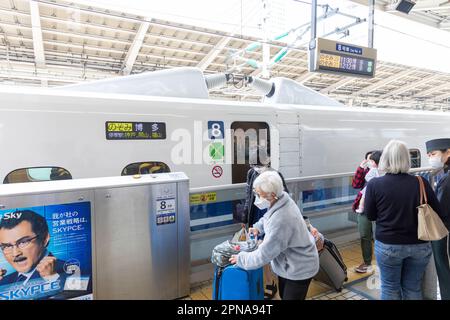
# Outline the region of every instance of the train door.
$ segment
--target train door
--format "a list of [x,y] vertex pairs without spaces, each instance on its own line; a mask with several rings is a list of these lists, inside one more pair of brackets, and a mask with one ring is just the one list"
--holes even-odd
[[246,182],[246,177],[251,164],[264,163],[270,154],[270,138],[269,125],[264,122],[233,122],[231,126],[233,141],[233,153],[232,176],[232,184]]

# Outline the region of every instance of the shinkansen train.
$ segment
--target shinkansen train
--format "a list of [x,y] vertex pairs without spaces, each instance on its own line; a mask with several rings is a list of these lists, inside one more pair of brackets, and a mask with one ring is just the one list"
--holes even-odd
[[208,80],[201,71],[193,68],[182,68],[58,88],[34,88],[0,87],[0,181],[4,183],[97,177],[178,171],[185,172],[190,178],[191,187],[233,184],[245,181],[254,144],[265,147],[270,156],[271,166],[281,171],[286,177],[295,177],[339,173],[353,171],[367,151],[382,148],[391,139],[402,139],[410,148],[413,167],[426,166],[425,140],[450,136],[450,114],[437,112],[387,110],[347,107],[287,80],[273,82],[263,103],[212,100],[208,98]]

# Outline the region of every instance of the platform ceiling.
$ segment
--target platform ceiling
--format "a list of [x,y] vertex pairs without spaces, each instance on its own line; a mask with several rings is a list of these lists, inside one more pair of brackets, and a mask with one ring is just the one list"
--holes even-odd
[[[0,0],[0,83],[14,85],[57,86],[91,80],[182,66],[199,67],[206,73],[224,72],[228,67],[230,54],[260,39],[231,34],[170,21],[151,19],[131,13],[116,11],[59,0],[50,1]],[[272,67],[271,76],[291,78],[313,89],[337,99],[350,106],[436,110],[448,111],[450,107],[450,74],[379,61],[375,79],[355,78],[307,72],[307,51],[301,47],[290,51],[283,60]],[[259,100],[260,96],[249,88],[241,88],[237,85],[211,91],[212,98],[252,101]],[[450,29],[449,10],[432,9],[417,12],[419,17],[434,23],[436,28]],[[284,44],[271,42],[271,55],[276,54]],[[248,57],[260,61],[262,52],[258,49]],[[242,69],[242,74],[255,74],[255,69],[249,66]],[[378,6],[386,6],[389,1],[377,1]]]

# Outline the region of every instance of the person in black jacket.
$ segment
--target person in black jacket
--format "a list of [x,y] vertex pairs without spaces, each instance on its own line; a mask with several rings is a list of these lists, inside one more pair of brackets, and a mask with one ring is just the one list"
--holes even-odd
[[[270,155],[268,151],[266,151],[264,147],[259,146],[255,149],[258,154],[256,158],[256,164],[252,165],[247,173],[246,186],[246,198],[244,208],[244,213],[247,215],[239,222],[246,223],[250,228],[254,224],[263,216],[267,209],[262,210],[256,207],[254,203],[255,197],[253,190],[253,183],[258,176],[262,173],[266,171],[277,171],[270,167]],[[282,174],[278,172],[281,178],[283,183],[283,187],[285,192],[289,193],[285,180]]]
[[[376,179],[372,179],[367,185],[365,205],[365,212],[369,220],[376,221],[375,244],[375,253],[377,264],[380,269],[381,287],[381,299],[385,300],[414,299],[422,299],[422,292],[421,285],[425,269],[430,259],[432,251],[430,243],[418,239],[418,207],[420,203],[420,186],[417,177],[408,174],[410,167],[410,155],[407,147],[402,141],[391,140],[384,149],[380,161],[379,169],[387,174]],[[428,181],[423,179],[429,204],[445,223],[448,223],[447,216],[443,214],[438,201]]]
[[[442,209],[446,216],[450,216],[450,179],[448,169],[450,162],[450,139],[435,139],[426,142],[427,153],[429,158],[430,164],[436,171],[435,174],[436,179],[435,184],[435,191]],[[439,287],[442,300],[450,300],[450,271],[449,244],[449,238],[448,236],[440,240],[431,242],[434,260],[439,283]],[[450,226],[446,224],[448,230]]]

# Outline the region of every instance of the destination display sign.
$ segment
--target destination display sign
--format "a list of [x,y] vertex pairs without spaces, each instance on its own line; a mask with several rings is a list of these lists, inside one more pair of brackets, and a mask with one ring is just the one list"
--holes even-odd
[[106,140],[149,140],[166,139],[166,124],[161,122],[134,122],[108,121],[105,123],[106,135]]
[[365,77],[374,77],[375,73],[377,57],[377,50],[372,48],[357,46],[332,40],[317,37],[315,50],[309,50],[309,56],[310,62],[309,67],[311,72],[323,72],[341,75]]
[[319,53],[319,60],[318,65],[320,70],[326,70],[347,73],[362,75],[366,76],[373,77],[374,73],[374,63],[373,59],[365,58],[360,57],[323,51]]

